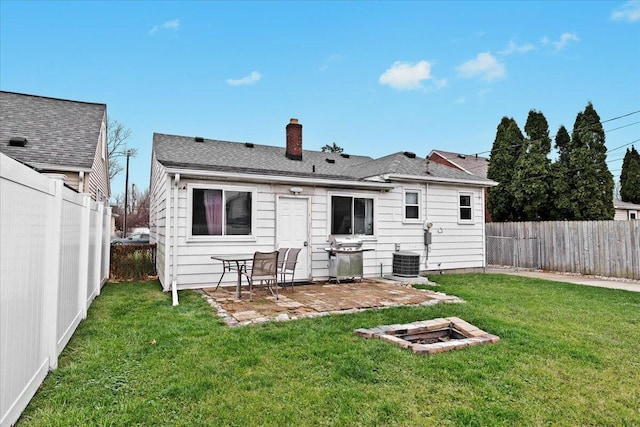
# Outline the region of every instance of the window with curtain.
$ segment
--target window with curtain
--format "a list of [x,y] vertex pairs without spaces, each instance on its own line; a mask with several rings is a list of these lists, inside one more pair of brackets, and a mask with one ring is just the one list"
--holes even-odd
[[192,193],[192,228],[191,232],[193,236],[202,235],[216,236],[225,235],[252,235],[252,193],[245,191],[233,191],[218,189],[207,189],[193,188]]
[[361,198],[346,196],[331,196],[331,233],[337,235],[374,235],[374,200],[371,198]]

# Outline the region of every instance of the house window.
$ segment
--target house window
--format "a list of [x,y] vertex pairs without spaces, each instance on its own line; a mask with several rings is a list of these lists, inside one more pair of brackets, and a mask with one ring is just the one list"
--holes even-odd
[[637,211],[629,211],[629,220],[633,220],[637,219]]
[[459,222],[473,222],[473,215],[472,204],[473,194],[469,193],[459,193]]
[[191,235],[196,236],[252,235],[252,207],[253,193],[249,191],[237,191],[224,189],[206,188],[193,188],[191,196],[192,205],[191,226]]
[[374,202],[372,198],[362,198],[346,196],[331,196],[331,233],[337,235],[373,235],[374,223]]
[[421,193],[416,190],[407,190],[404,194],[404,216],[405,220],[420,220],[420,207]]

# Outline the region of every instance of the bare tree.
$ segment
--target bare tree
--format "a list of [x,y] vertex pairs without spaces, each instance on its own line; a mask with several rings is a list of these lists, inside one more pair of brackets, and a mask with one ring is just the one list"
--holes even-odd
[[127,223],[128,228],[145,227],[149,227],[149,206],[150,202],[149,189],[139,190],[139,188],[132,185],[132,192],[131,190],[132,197],[129,208],[129,215]]
[[[134,184],[131,184],[129,190],[129,197],[127,203],[128,205],[127,210],[128,214],[127,221],[127,229],[130,230],[133,228],[144,227],[149,227],[149,211],[150,197],[148,188],[140,190],[140,188]],[[124,193],[120,193],[113,196],[116,204],[112,204],[113,212],[116,216],[115,221],[116,230],[119,230],[119,234],[122,233],[124,218]]]
[[123,170],[123,166],[118,162],[121,158],[125,157],[128,150],[130,151],[130,156],[135,157],[137,153],[137,148],[128,148],[127,144],[127,140],[131,135],[131,130],[116,120],[111,120],[107,119],[107,132],[108,148],[109,170],[109,178],[112,179]]

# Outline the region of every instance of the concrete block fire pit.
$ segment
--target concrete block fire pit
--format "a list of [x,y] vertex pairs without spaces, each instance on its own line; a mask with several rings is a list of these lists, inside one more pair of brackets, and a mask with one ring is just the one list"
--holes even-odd
[[404,348],[410,349],[416,354],[434,354],[463,348],[475,345],[495,343],[501,339],[497,336],[490,334],[457,317],[449,317],[416,322],[405,324],[383,325],[370,329],[356,329],[354,333],[365,338],[374,338],[383,340]]

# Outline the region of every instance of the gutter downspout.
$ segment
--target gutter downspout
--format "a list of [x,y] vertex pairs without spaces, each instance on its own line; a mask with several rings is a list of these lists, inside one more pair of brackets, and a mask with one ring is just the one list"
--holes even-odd
[[179,305],[177,287],[177,266],[178,258],[177,254],[178,248],[178,235],[177,231],[178,227],[178,187],[180,180],[180,174],[176,173],[174,176],[174,183],[173,187],[174,192],[173,196],[174,200],[173,207],[173,222],[172,245],[172,255],[173,259],[172,264],[172,296],[173,306]]

